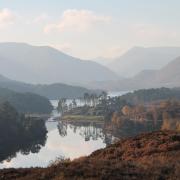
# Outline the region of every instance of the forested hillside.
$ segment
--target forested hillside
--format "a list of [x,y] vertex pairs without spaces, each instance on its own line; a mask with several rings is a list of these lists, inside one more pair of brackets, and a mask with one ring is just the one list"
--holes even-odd
[[124,100],[129,103],[134,104],[148,103],[149,102],[161,100],[176,99],[180,99],[180,89],[178,88],[168,89],[170,88],[159,88],[155,89],[156,88],[152,89],[144,89],[135,91],[131,93],[128,93],[124,95],[119,97],[119,100]]
[[0,103],[7,102],[9,102],[18,112],[25,113],[43,113],[47,114],[51,112],[52,110],[52,106],[48,99],[39,95],[34,94],[30,93],[19,93],[12,91],[8,89],[2,88],[0,88]]
[[83,97],[84,93],[100,93],[100,90],[92,90],[78,86],[74,86],[60,83],[50,84],[30,84],[13,80],[10,79],[2,75],[0,75],[0,87],[3,88],[7,88],[14,91],[22,93],[24,93],[28,92],[37,94],[48,98],[49,99],[54,100],[52,99],[67,98],[76,98]]

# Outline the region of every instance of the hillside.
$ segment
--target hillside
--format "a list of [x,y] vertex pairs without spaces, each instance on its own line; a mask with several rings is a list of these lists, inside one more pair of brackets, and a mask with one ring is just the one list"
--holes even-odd
[[30,84],[17,81],[11,80],[1,75],[0,76],[0,87],[3,88],[7,88],[14,91],[22,93],[26,93],[28,92],[37,94],[48,98],[49,99],[53,100],[51,99],[68,98],[76,98],[83,97],[84,95],[84,93],[100,93],[100,90],[92,90],[85,88],[77,86],[73,86],[60,83],[52,84],[46,85],[48,84]]
[[60,179],[64,180],[77,179],[90,179],[94,180],[101,179],[113,180],[124,179],[130,180],[131,179],[145,179],[149,180],[154,179],[172,179],[177,180],[180,176],[180,168],[179,164],[180,158],[180,134],[176,132],[170,131],[160,131],[155,133],[144,134],[137,136],[133,138],[124,139],[119,142],[104,149],[99,150],[93,153],[89,156],[80,158],[73,161],[66,160],[61,163],[56,163],[47,168],[15,169],[6,169],[0,171],[0,177],[6,179],[6,180],[17,179],[29,180],[34,179]]
[[90,61],[81,60],[67,55],[53,48],[45,46],[32,46],[27,44],[21,43],[0,43],[0,73],[12,79],[25,82],[32,83],[58,83],[62,82],[71,83],[85,82],[117,79],[117,75],[111,71],[107,68],[97,63]]
[[133,78],[132,77],[132,81],[137,82],[140,88],[143,87],[149,88],[156,87],[171,87],[169,88],[175,87],[179,87],[180,85],[180,57],[178,57],[170,62],[166,65],[160,69],[158,70],[143,71],[137,75]]
[[169,100],[173,99],[180,100],[180,89],[178,88],[168,89],[170,88],[159,88],[155,89],[143,89],[135,91],[131,93],[128,93],[117,98],[120,100],[124,100],[132,104],[137,104],[153,102],[154,101]]
[[171,60],[176,58],[176,57],[180,56],[180,47],[158,47],[148,48],[138,47],[134,47],[125,53],[125,54],[118,58],[114,59],[114,61],[108,65],[109,68],[121,76],[128,77],[132,77],[141,71],[145,70],[145,69],[149,70],[152,69],[157,70],[161,68],[171,61]]
[[[146,88],[146,89],[150,88],[154,88],[167,87],[167,88],[180,87],[180,57],[178,57],[170,62],[166,65],[158,70],[144,70],[140,72],[133,77],[132,78],[128,78],[116,81],[108,81],[100,82],[102,90],[103,89],[113,91],[126,91],[142,89]],[[89,83],[87,87],[96,89],[98,87],[98,83],[94,83],[96,82],[92,83]]]
[[177,58],[171,62],[169,63],[164,67],[157,72],[157,79],[158,83],[167,84],[169,86],[180,86],[180,57]]
[[23,113],[44,113],[46,114],[51,113],[52,109],[52,106],[47,98],[43,97],[42,96],[31,93],[18,93],[8,89],[2,88],[0,88],[0,103],[9,102],[18,112]]

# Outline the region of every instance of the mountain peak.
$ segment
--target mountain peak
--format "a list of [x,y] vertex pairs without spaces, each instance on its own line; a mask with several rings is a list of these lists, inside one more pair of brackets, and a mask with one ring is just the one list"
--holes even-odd
[[107,68],[103,66],[92,61],[89,61],[78,59],[61,52],[58,50],[48,46],[34,46],[24,43],[20,43],[8,42],[6,43],[0,43],[0,60],[1,58],[0,67],[0,72],[6,76],[16,80],[32,83],[60,83],[58,82],[67,83],[73,83],[97,81],[111,80],[118,79],[118,76],[113,72]]
[[180,56],[180,47],[153,47],[147,48],[135,46],[120,57],[115,59],[109,66],[112,71],[116,72],[119,76],[132,77],[138,73],[145,69],[153,69],[157,70],[161,68],[177,57]]

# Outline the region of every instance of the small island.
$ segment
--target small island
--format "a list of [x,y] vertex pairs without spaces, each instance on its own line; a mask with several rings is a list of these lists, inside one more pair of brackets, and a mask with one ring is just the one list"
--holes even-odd
[[107,98],[107,94],[104,90],[102,93],[98,95],[96,94],[91,94],[85,93],[83,98],[78,99],[79,101],[79,105],[76,99],[73,99],[68,105],[67,100],[68,99],[63,98],[59,100],[57,109],[61,114],[61,120],[66,121],[84,121],[89,122],[104,121],[105,116],[105,109],[104,109]]
[[122,137],[133,136],[145,132],[149,132],[159,130],[180,130],[179,115],[180,117],[180,102],[179,104],[180,96],[180,90],[175,88],[174,89],[162,88],[157,89],[140,90],[117,97],[109,97],[105,91],[98,95],[85,93],[83,98],[81,98],[81,102],[79,106],[77,100],[73,99],[68,105],[68,100],[64,98],[59,100],[57,109],[61,114],[60,120],[66,122],[78,122],[101,123],[106,130],[119,137],[119,132]]

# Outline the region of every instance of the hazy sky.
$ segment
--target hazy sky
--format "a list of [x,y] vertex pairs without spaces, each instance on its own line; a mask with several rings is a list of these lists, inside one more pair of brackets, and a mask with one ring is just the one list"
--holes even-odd
[[180,46],[180,1],[178,0],[0,0],[0,42],[8,41],[25,42],[35,45],[49,45],[57,48],[71,55],[83,58],[93,58],[101,56],[108,57],[114,57],[119,55],[132,46]]

